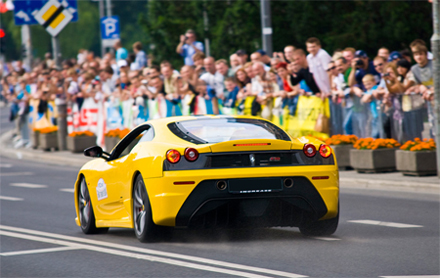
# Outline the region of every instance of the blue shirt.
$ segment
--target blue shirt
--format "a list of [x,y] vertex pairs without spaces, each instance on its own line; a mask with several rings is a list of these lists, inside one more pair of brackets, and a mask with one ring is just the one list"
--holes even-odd
[[119,48],[116,52],[116,61],[123,60],[123,59],[127,59],[128,55],[128,51],[124,48],[120,47],[122,48]]
[[239,87],[237,85],[228,95],[224,102],[224,107],[235,108],[236,105],[237,95],[239,91]]
[[192,45],[184,44],[181,49],[182,49],[181,56],[184,57],[184,61],[185,65],[190,65],[190,66],[194,65],[194,61],[193,61],[192,57],[196,52],[196,51],[193,46],[193,44],[196,48],[203,52],[204,50],[204,46],[202,42],[195,41]]
[[146,55],[144,51],[140,50],[136,55],[136,57],[134,63],[136,64],[137,68],[137,69],[141,69],[147,65],[147,59]]
[[[373,118],[378,118],[378,114],[377,110],[376,101],[374,98],[370,103],[370,109],[373,116]],[[371,95],[373,91],[377,89],[378,87],[377,85],[373,87],[369,90],[366,90],[365,93]]]

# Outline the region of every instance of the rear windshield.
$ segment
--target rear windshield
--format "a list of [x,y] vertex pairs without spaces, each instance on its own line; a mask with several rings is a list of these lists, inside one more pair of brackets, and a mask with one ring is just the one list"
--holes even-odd
[[284,131],[273,124],[265,121],[254,119],[221,118],[220,118],[216,119],[203,119],[191,120],[173,123],[168,125],[169,129],[177,136],[185,140],[198,144],[216,143],[234,140],[247,139],[276,139],[290,141],[290,139]]

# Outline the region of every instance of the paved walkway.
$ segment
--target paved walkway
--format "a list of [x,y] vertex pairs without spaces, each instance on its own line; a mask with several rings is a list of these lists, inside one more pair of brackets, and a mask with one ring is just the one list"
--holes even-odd
[[[398,172],[384,173],[359,173],[352,170],[350,171],[340,171],[340,178],[341,188],[363,188],[406,191],[410,191],[415,192],[420,191],[432,193],[436,194],[440,194],[440,180],[438,176],[417,177],[405,176]],[[69,151],[64,151],[48,152],[40,150],[36,150],[27,148],[15,149],[12,146],[12,132],[5,132],[0,138],[0,146],[1,154],[7,157],[16,158],[47,163],[49,164],[66,165],[79,168],[92,158],[85,157],[82,153],[72,153]]]

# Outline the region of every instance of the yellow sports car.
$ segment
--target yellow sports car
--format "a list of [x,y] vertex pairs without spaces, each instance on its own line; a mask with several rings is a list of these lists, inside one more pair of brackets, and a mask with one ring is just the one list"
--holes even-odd
[[159,226],[207,228],[297,226],[304,235],[330,235],[337,229],[339,216],[339,177],[337,164],[331,148],[315,138],[309,137],[292,138],[284,131],[270,122],[260,118],[240,116],[189,116],[165,118],[149,121],[136,127],[119,142],[109,154],[97,146],[86,149],[84,155],[98,158],[87,162],[80,170],[75,186],[75,206],[77,215],[76,222],[86,234],[105,231],[110,227],[133,228],[138,239],[143,242],[154,240]]

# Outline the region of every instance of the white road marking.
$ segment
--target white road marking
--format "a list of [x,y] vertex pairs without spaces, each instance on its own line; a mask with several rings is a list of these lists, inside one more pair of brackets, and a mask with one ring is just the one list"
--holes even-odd
[[18,251],[12,252],[0,253],[0,256],[12,256],[21,255],[36,254],[47,253],[63,251],[74,250],[80,249],[81,248],[73,247],[56,247],[52,248],[38,249],[30,250]]
[[79,242],[86,244],[91,244],[135,252],[152,255],[197,262],[198,263],[202,263],[224,267],[267,274],[274,276],[293,277],[307,277],[307,276],[286,272],[238,264],[215,260],[193,256],[179,254],[175,253],[159,251],[155,250],[124,245],[100,241],[74,237],[38,231],[2,225],[0,225],[0,229],[29,234],[53,238]]
[[407,224],[391,222],[387,222],[372,220],[350,220],[346,222],[363,224],[372,225],[384,226],[388,227],[401,228],[417,228],[422,227],[424,226],[418,225]]
[[10,176],[25,176],[32,175],[35,173],[29,172],[18,172],[4,173],[5,172],[1,173],[0,174],[1,177]]
[[337,241],[342,240],[338,238],[326,237],[312,237],[315,239],[326,241]]
[[408,276],[379,276],[382,278],[440,278],[440,275],[410,275]]
[[13,166],[10,164],[1,164],[0,162],[0,168],[10,168]]
[[28,183],[11,183],[10,186],[18,187],[31,188],[47,188],[47,185],[36,184]]
[[12,197],[4,196],[0,196],[0,200],[16,201],[22,201],[25,199],[21,198]]
[[74,193],[74,188],[63,188],[61,189],[58,190],[64,192]]
[[97,252],[126,257],[139,259],[146,260],[153,262],[158,262],[173,265],[190,268],[226,274],[245,277],[254,278],[267,278],[267,276],[263,276],[244,272],[225,269],[198,264],[181,261],[172,259],[153,256],[130,252],[123,251],[100,247],[87,245],[54,239],[39,237],[30,235],[26,235],[17,233],[0,230],[0,235],[36,241],[79,248]]

